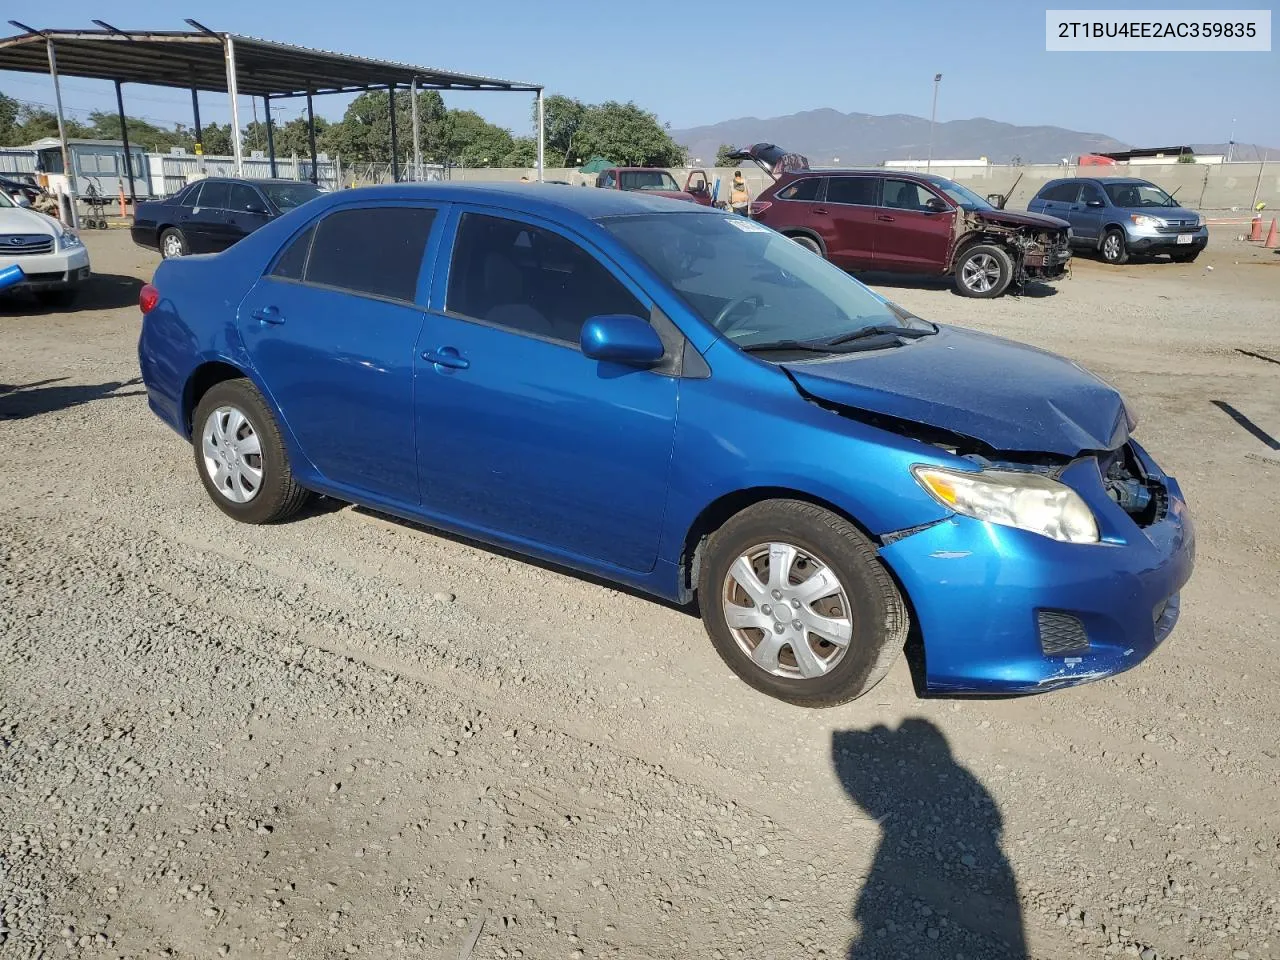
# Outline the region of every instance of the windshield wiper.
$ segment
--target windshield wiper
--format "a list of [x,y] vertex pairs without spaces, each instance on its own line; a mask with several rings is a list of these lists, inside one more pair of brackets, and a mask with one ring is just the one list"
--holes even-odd
[[824,345],[828,347],[837,346],[880,336],[893,336],[908,339],[916,339],[936,333],[935,329],[925,329],[884,324],[865,327],[851,333],[840,336],[828,341]]
[[738,346],[744,353],[793,351],[799,351],[817,353],[825,353],[834,352],[827,349],[827,344],[789,340],[779,340]]

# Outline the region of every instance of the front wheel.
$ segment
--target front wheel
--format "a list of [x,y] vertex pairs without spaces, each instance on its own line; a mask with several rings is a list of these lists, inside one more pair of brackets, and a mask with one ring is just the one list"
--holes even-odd
[[1129,255],[1123,231],[1113,228],[1106,232],[1102,242],[1101,251],[1103,259],[1108,263],[1115,265],[1122,265],[1128,261]]
[[955,283],[957,291],[964,296],[976,298],[995,298],[1008,288],[1013,276],[1013,264],[1008,252],[999,246],[991,244],[976,244],[963,252],[955,267]]
[[298,512],[310,494],[294,480],[279,427],[261,394],[248,379],[234,379],[215,384],[200,399],[193,416],[193,447],[197,470],[209,496],[224,513],[244,523],[261,524],[280,521]]
[[813,504],[791,500],[771,500],[752,505],[730,519],[709,538],[699,571],[698,598],[706,629],[719,655],[744,682],[773,697],[804,707],[834,706],[861,697],[880,681],[905,643],[909,623],[905,603],[869,540],[846,519]]

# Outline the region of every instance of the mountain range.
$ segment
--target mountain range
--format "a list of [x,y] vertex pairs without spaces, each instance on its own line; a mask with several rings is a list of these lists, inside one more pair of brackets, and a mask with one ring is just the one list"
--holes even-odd
[[[721,144],[744,146],[765,140],[807,156],[815,166],[873,164],[892,159],[925,159],[929,152],[930,121],[926,118],[901,114],[883,116],[824,108],[770,118],[742,117],[704,126],[670,131],[675,140],[689,149],[691,159],[710,165]],[[1052,163],[1084,153],[1109,152],[1131,149],[1131,145],[1105,134],[1076,131],[1054,126],[1023,126],[982,118],[937,122],[934,132],[932,157],[943,160],[988,158],[992,163]],[[1260,159],[1257,148],[1236,144],[1235,159]],[[1226,153],[1226,144],[1191,144],[1199,153]]]

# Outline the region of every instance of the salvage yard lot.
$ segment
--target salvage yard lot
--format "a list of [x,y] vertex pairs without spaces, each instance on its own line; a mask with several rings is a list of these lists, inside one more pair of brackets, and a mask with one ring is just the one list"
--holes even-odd
[[23,302],[0,302],[0,863],[0,955],[135,957],[457,957],[497,958],[998,957],[987,936],[1025,929],[1026,957],[1280,958],[1280,688],[1275,681],[1280,629],[1280,257],[1217,232],[1196,264],[1135,263],[1116,269],[1078,256],[1070,280],[977,304],[936,285],[871,278],[872,285],[926,318],[971,326],[1067,354],[1120,387],[1141,417],[1136,436],[1182,484],[1198,527],[1198,562],[1175,633],[1144,665],[1114,679],[1026,700],[917,700],[903,660],[869,696],[833,711],[803,711],[753,693],[722,667],[699,623],[687,613],[354,509],[321,504],[281,527],[239,526],[215,509],[198,483],[189,450],[147,411],[136,364],[137,290],[157,262],[119,231],[86,235],[98,276],[74,312],[25,316]]

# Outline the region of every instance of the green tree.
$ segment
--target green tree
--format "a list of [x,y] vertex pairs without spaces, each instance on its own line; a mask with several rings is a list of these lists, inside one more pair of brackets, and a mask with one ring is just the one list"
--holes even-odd
[[18,101],[0,92],[0,146],[14,146],[19,144],[16,139],[20,106]]
[[[575,146],[575,137],[589,108],[580,101],[563,95],[555,94],[544,99],[544,143],[547,166],[573,165],[580,153]],[[535,132],[537,123],[537,107],[535,102],[533,109],[533,121]],[[551,162],[554,155],[556,162]]]
[[605,156],[621,164],[645,166],[677,166],[685,163],[686,149],[676,143],[654,114],[644,110],[632,102],[624,104],[610,101],[587,109],[576,133],[573,150],[576,155],[587,157],[598,155]]
[[202,126],[202,147],[204,155],[221,156],[227,156],[233,153],[231,138],[231,128],[229,123],[220,125],[216,123],[209,123]]
[[[355,98],[348,107],[341,122],[327,126],[320,149],[332,156],[338,154],[348,161],[386,162],[390,160],[390,135],[389,94],[385,91],[369,91]],[[439,93],[435,91],[423,91],[418,94],[419,121],[422,151],[425,158],[441,151],[447,112]],[[395,99],[398,159],[404,163],[413,157],[411,93],[398,90]],[[305,120],[302,127],[305,136]]]
[[444,126],[444,156],[449,162],[468,167],[504,165],[506,158],[512,154],[516,146],[514,138],[508,130],[489,123],[472,110],[448,112]]
[[719,168],[733,168],[740,165],[740,161],[730,157],[729,154],[735,152],[736,148],[728,144],[721,144],[718,149],[715,160],[715,166]]

